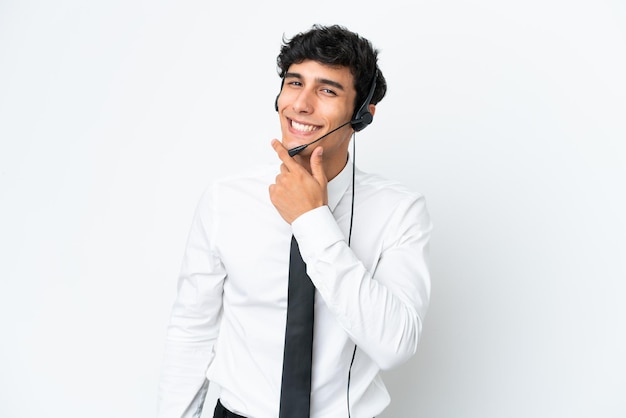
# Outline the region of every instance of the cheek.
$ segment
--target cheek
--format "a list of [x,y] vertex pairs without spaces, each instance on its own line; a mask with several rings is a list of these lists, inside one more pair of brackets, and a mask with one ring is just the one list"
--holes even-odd
[[288,121],[284,118],[280,118],[280,125],[281,131],[283,134],[284,136],[287,132],[288,133],[289,126]]
[[286,108],[287,108],[297,99],[297,95],[291,87],[285,86],[279,93],[277,97],[276,103],[278,107],[278,111],[281,112]]
[[353,114],[352,110],[352,106],[347,104],[343,104],[341,105],[336,103],[332,103],[325,107],[325,114],[332,118],[336,120],[340,124],[348,121],[352,119]]

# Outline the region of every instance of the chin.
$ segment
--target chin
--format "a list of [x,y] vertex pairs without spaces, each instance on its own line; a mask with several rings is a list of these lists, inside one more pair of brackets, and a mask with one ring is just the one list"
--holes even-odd
[[287,137],[287,138],[284,137],[281,141],[286,148],[289,149],[302,145],[306,144],[310,142],[303,139],[299,139],[291,137]]

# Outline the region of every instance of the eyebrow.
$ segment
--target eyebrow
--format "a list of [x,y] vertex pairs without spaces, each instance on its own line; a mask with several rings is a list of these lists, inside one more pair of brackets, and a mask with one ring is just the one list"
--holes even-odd
[[[329,85],[341,90],[345,90],[343,85],[335,81],[323,78],[316,78],[315,80],[317,83]],[[288,72],[286,73],[285,74],[284,79],[291,78],[303,79],[302,75],[298,73]]]

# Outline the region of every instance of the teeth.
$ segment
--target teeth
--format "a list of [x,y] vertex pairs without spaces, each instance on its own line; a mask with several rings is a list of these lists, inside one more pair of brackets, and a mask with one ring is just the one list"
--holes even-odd
[[298,123],[299,122],[292,121],[292,127],[297,130],[299,131],[306,132],[310,132],[317,129],[317,127],[313,125],[306,125]]

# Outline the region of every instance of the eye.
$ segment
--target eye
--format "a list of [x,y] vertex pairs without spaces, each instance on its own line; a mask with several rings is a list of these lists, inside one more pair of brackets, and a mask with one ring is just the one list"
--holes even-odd
[[296,87],[302,86],[302,83],[300,81],[296,80],[291,80],[293,81],[288,81],[286,84],[290,86],[298,86]]
[[321,91],[326,94],[330,95],[335,96],[337,95],[334,90],[333,90],[329,88],[322,88]]

